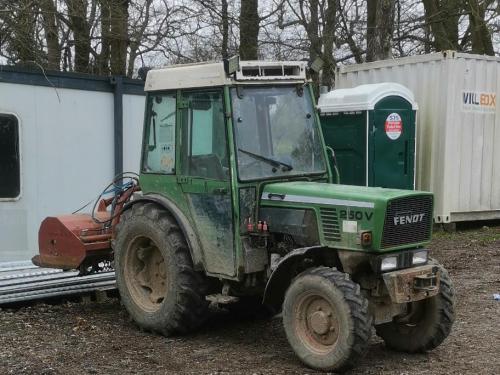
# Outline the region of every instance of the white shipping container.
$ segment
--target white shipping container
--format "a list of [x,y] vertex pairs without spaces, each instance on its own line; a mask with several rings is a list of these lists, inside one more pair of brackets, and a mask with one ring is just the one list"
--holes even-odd
[[438,223],[491,219],[500,219],[500,112],[497,98],[500,87],[500,58],[445,51],[445,52],[340,67],[337,71],[335,89],[355,87],[362,84],[388,82],[397,82],[409,88],[414,94],[419,107],[417,122],[417,189],[435,192],[434,220]]

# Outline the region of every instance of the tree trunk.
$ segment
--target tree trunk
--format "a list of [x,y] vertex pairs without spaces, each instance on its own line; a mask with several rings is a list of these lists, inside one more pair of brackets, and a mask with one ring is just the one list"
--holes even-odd
[[139,50],[144,40],[144,35],[150,22],[150,10],[153,0],[146,0],[142,10],[141,17],[141,22],[131,26],[128,32],[128,41],[129,53],[127,71],[127,76],[132,77],[135,67],[135,61],[140,52]]
[[[314,62],[318,57],[322,57],[322,41],[319,35],[319,0],[310,0],[309,3],[310,20],[308,23],[304,16],[303,20],[309,41],[309,61]],[[313,87],[316,94],[320,91],[318,89],[319,83],[319,74],[311,70],[310,74],[313,81]],[[299,0],[300,7],[303,8],[304,0]]]
[[99,74],[104,75],[108,75],[110,72],[109,66],[110,54],[110,27],[111,17],[110,4],[110,0],[100,0],[101,17],[100,21],[101,27],[101,50],[98,56],[97,61],[97,70]]
[[484,1],[481,5],[478,0],[468,0],[469,12],[470,10],[469,19],[471,27],[472,53],[489,55],[494,56],[494,52],[491,35],[485,20],[485,11],[488,1]]
[[[222,33],[222,37],[221,54],[223,59],[229,58],[228,54],[228,50],[229,28],[228,4],[227,0],[222,0],[221,3],[221,13]],[[257,26],[258,28],[258,23]]]
[[386,59],[392,57],[391,51],[394,26],[395,8],[395,0],[369,0],[367,6],[367,47],[366,62]]
[[56,18],[57,14],[56,6],[53,0],[40,0],[40,8],[42,13],[43,27],[45,32],[47,47],[47,68],[53,70],[60,70],[61,51],[58,34],[57,22]]
[[460,4],[463,0],[423,0],[425,14],[426,24],[430,26],[430,30],[434,38],[434,46],[437,51],[450,50],[459,50],[458,37],[458,25],[460,10]]
[[128,44],[128,12],[129,0],[111,0],[111,29],[110,52],[110,56],[111,75],[126,75],[127,48]]
[[377,8],[378,0],[367,0],[367,21],[366,38],[367,44],[366,61],[373,61],[374,58],[373,53],[373,47],[375,43],[376,25],[376,21]]
[[321,83],[325,86],[332,87],[334,76],[335,62],[333,52],[335,39],[336,19],[336,0],[328,0],[327,5],[328,7],[325,12],[325,23],[323,31],[323,43],[324,47],[323,56],[324,65],[323,66]]
[[9,16],[8,22],[11,27],[12,32],[10,42],[11,58],[13,62],[24,62],[37,61],[37,45],[35,37],[35,26],[36,18],[35,9],[30,0],[23,0],[17,3],[17,7],[12,10],[16,17]]
[[258,45],[259,25],[260,21],[258,13],[258,0],[241,0],[240,23],[240,41],[239,52],[242,60],[258,60]]
[[67,0],[68,11],[74,39],[75,52],[74,61],[74,70],[80,72],[86,72],[90,71],[89,62],[91,49],[90,42],[90,28],[87,19],[87,2],[84,0]]

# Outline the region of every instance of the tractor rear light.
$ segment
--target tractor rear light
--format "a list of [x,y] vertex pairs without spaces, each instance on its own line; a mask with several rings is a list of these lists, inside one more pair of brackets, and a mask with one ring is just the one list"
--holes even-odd
[[365,247],[370,246],[372,243],[372,235],[371,231],[361,232],[361,245]]
[[249,232],[253,232],[254,230],[254,225],[253,225],[251,217],[248,217],[247,222],[247,231]]

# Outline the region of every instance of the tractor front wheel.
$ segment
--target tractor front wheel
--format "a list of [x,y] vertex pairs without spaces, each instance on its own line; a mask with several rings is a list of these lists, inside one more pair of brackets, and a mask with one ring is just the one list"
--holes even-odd
[[186,242],[180,229],[171,216],[163,209],[152,203],[139,203],[123,213],[117,229],[115,245],[115,262],[116,280],[122,301],[131,317],[141,328],[166,335],[177,333],[184,333],[195,329],[203,322],[208,305],[203,292],[203,276],[194,271],[192,262]]
[[319,267],[304,271],[295,278],[286,292],[283,308],[283,323],[288,340],[298,357],[307,365],[314,369],[334,371],[344,371],[354,366],[366,351],[371,331],[372,319],[368,311],[368,300],[362,296],[359,285],[352,281],[348,275],[331,268]]

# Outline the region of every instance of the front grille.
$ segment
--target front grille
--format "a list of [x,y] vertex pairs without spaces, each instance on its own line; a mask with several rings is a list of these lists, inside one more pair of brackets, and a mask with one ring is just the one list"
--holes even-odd
[[337,210],[333,208],[321,208],[320,211],[321,222],[323,230],[323,235],[326,241],[341,241],[340,230],[338,220]]
[[384,230],[382,240],[382,248],[385,248],[426,241],[430,239],[431,231],[433,203],[433,197],[429,195],[424,196],[416,196],[394,199],[388,203],[384,225]]

